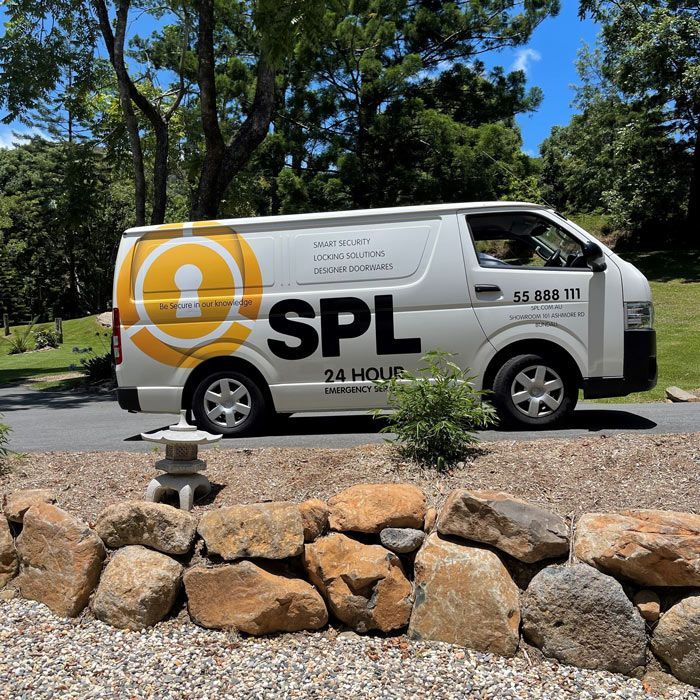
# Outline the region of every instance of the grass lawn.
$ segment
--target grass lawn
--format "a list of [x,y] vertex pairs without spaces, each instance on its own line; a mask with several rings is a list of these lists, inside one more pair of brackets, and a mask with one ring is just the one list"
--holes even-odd
[[[25,378],[68,372],[72,369],[80,366],[80,358],[85,356],[72,351],[74,347],[92,347],[97,355],[109,351],[109,331],[96,323],[96,315],[63,322],[64,343],[55,349],[37,351],[14,355],[9,355],[9,344],[0,340],[0,385]],[[36,324],[33,331],[43,327],[54,328],[53,323]],[[20,326],[11,330],[20,330],[26,327]],[[96,337],[96,334],[104,335],[104,338]]]
[[650,281],[656,313],[657,346],[659,373],[657,387],[651,391],[609,400],[616,402],[652,401],[665,399],[665,387],[674,385],[686,390],[700,389],[700,251],[656,251],[640,253],[621,253],[622,257],[637,266]]

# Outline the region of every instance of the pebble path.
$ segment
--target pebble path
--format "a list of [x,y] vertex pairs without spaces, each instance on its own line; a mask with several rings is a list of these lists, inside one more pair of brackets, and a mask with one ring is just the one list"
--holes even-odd
[[[57,618],[41,604],[14,598],[0,603],[0,698],[30,700],[86,698],[220,699],[319,698],[347,699],[414,698],[451,698],[584,700],[603,699],[649,700],[639,681],[608,673],[588,671],[546,662],[530,665],[526,658],[505,659],[439,643],[413,642],[402,636],[391,638],[362,637],[333,630],[258,638],[243,638],[230,633],[200,629],[185,619],[185,614],[142,632],[120,632],[86,615],[74,621]],[[700,694],[686,686],[673,687],[666,697],[670,700],[700,699]]]

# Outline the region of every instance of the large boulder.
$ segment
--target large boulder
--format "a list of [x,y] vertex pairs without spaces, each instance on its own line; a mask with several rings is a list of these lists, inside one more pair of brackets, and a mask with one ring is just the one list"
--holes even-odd
[[409,635],[416,639],[444,641],[482,651],[511,656],[515,653],[519,642],[520,609],[518,589],[498,556],[490,550],[453,543],[433,532],[418,553],[415,562],[415,602],[409,625]]
[[531,563],[547,558],[557,557],[566,554],[569,549],[568,527],[564,519],[558,515],[506,493],[491,491],[472,491],[458,488],[450,493],[441,511],[437,526],[440,533],[491,545],[526,563]]
[[646,649],[645,623],[619,583],[614,579],[585,564],[578,564],[573,566],[550,566],[539,572],[532,580],[522,599],[523,633],[526,639],[548,656],[553,657],[564,663],[583,668],[602,670],[640,677],[644,670]]
[[229,560],[248,557],[256,557],[272,559],[282,559],[299,555],[303,552],[304,540],[303,521],[297,504],[289,502],[272,502],[255,504],[230,506],[207,512],[201,518],[198,531],[205,542],[208,552]]
[[183,555],[189,552],[196,536],[197,520],[193,515],[169,505],[139,501],[128,501],[109,506],[101,512],[95,525],[96,531],[107,547],[114,549],[131,545],[143,545],[171,555]]
[[583,561],[611,575],[623,577],[647,586],[700,586],[700,515],[669,511],[647,510],[629,510],[619,514],[608,514],[594,513],[581,516],[577,524],[574,547],[576,556]]
[[408,623],[412,602],[412,587],[405,575],[398,557],[379,545],[363,544],[340,533],[332,533],[305,546],[304,565],[310,579],[320,590],[328,602],[331,612],[341,621],[359,633],[377,629],[385,632],[402,628]]
[[700,595],[695,595],[684,599],[669,609],[662,617],[655,629],[651,641],[651,646],[654,653],[667,663],[675,677],[684,682],[700,687]]
[[213,568],[197,566],[187,570],[184,576],[184,583],[188,600],[188,610],[194,622],[208,628],[233,629],[253,635],[318,629],[328,622],[328,614],[324,601],[317,591],[304,580],[271,573],[250,561],[242,561]]
[[141,546],[126,546],[118,551],[112,556],[103,573],[90,606],[97,618],[115,627],[134,630],[142,629],[153,625],[163,619],[170,611],[176,598],[180,583],[183,569],[182,565],[166,555]]
[[299,510],[301,515],[305,542],[312,542],[324,533],[328,526],[329,509],[326,503],[319,499],[311,499],[299,504]]
[[331,529],[337,531],[350,531],[366,533],[379,533],[382,529],[392,527],[422,529],[426,512],[426,500],[422,491],[411,484],[387,484],[361,484],[346,489],[327,501],[330,509],[329,524]]
[[20,571],[15,584],[23,597],[44,603],[56,614],[71,617],[77,616],[87,604],[90,595],[97,584],[105,555],[105,549],[99,537],[87,524],[54,505],[41,503],[31,507],[24,515],[24,528],[15,542],[20,561]]
[[55,504],[57,499],[54,491],[49,489],[23,489],[4,496],[3,501],[3,511],[10,522],[23,523],[24,515],[29,508],[39,503]]
[[0,588],[2,588],[16,575],[18,567],[18,562],[12,534],[6,519],[0,515]]

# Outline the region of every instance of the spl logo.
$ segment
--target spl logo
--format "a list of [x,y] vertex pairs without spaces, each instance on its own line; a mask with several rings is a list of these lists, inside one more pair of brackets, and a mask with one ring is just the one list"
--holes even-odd
[[241,235],[226,226],[195,222],[176,229],[169,225],[143,235],[129,251],[120,268],[117,280],[117,302],[125,335],[146,354],[159,362],[178,367],[191,367],[210,357],[232,354],[248,336],[259,313],[262,291],[262,276],[254,251]]

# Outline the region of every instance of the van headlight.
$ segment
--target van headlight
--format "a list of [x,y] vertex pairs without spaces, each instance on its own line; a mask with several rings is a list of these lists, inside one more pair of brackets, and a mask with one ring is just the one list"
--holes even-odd
[[646,302],[624,302],[625,314],[625,330],[648,329],[653,328],[654,316],[653,302],[644,301]]

